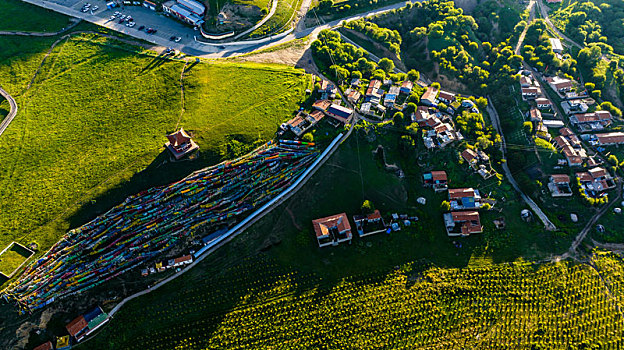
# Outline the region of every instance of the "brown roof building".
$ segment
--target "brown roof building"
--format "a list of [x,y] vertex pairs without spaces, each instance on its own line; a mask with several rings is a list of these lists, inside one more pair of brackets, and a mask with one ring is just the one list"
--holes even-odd
[[49,341],[47,342],[42,344],[34,348],[33,350],[53,350],[53,346],[51,342]]
[[438,89],[429,86],[421,98],[420,102],[426,105],[431,105],[435,103],[438,92]]
[[448,236],[467,236],[482,232],[483,228],[480,222],[480,217],[478,211],[467,211],[465,212],[454,212],[446,213],[443,215]]
[[76,341],[80,341],[84,336],[84,334],[88,327],[88,324],[83,315],[80,315],[68,324],[67,323],[66,328],[70,336],[75,337]]
[[167,135],[168,142],[164,145],[172,154],[176,160],[180,159],[198,149],[199,147],[184,130],[182,127],[181,129],[174,133]]
[[624,144],[624,133],[622,132],[612,132],[608,133],[596,134],[596,137],[599,145],[605,146],[612,145]]
[[351,227],[347,217],[346,213],[342,213],[331,216],[318,219],[312,221],[313,226],[318,243],[320,247],[331,245],[337,245],[340,243],[350,241],[352,238]]

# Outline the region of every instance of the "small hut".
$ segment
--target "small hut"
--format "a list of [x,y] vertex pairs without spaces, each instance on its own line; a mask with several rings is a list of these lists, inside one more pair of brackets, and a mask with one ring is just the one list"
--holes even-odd
[[176,160],[178,160],[191,153],[200,148],[199,147],[184,130],[183,128],[174,133],[167,135],[168,142],[164,145],[172,154]]

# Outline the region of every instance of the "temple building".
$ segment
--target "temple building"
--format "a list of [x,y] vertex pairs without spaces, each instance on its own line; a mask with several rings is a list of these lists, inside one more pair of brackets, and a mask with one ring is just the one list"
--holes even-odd
[[174,133],[167,135],[168,142],[164,145],[172,154],[176,160],[178,160],[191,153],[200,148],[199,147],[184,130],[182,127],[180,130]]

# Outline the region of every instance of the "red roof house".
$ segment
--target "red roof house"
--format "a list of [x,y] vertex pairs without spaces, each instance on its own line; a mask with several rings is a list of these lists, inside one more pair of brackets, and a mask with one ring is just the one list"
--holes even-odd
[[312,221],[313,226],[318,243],[320,247],[331,245],[337,245],[343,242],[350,241],[352,237],[351,228],[346,213],[342,213],[318,219]]
[[199,148],[199,147],[184,130],[183,128],[174,133],[167,135],[168,142],[164,145],[172,154],[175,158],[177,160],[194,151]]

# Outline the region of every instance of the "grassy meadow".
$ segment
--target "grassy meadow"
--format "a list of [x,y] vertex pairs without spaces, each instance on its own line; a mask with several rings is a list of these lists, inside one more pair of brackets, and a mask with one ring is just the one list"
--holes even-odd
[[[237,152],[241,153],[272,137],[279,124],[289,118],[303,100],[306,88],[312,87],[310,77],[293,68],[255,64],[229,63],[189,64],[184,80],[184,112],[179,80],[185,63],[140,55],[119,48],[116,42],[96,36],[79,35],[66,40],[56,46],[41,68],[30,89],[26,89],[42,60],[46,46],[52,44],[50,39],[27,39],[20,39],[31,50],[0,60],[0,82],[16,98],[20,112],[2,137],[0,154],[0,248],[15,240],[25,244],[37,242],[43,252],[54,243],[64,232],[85,222],[119,202],[129,195],[151,186],[165,184],[185,176],[191,171],[220,161]],[[201,147],[198,161],[167,164],[168,156],[163,153],[164,135],[175,130],[176,126],[182,126],[193,135]],[[233,141],[238,147],[235,152],[224,148]]]
[[3,252],[0,256],[0,273],[8,276],[12,274],[32,253],[20,246],[13,243],[10,248]]
[[0,31],[16,31],[39,32],[55,32],[60,30],[69,24],[69,17],[53,11],[44,9],[38,6],[33,5],[17,0],[2,0],[0,3]]
[[248,35],[251,37],[259,37],[279,33],[290,28],[286,26],[292,19],[295,14],[301,6],[302,0],[274,0],[279,2],[278,3],[275,14],[261,26]]

